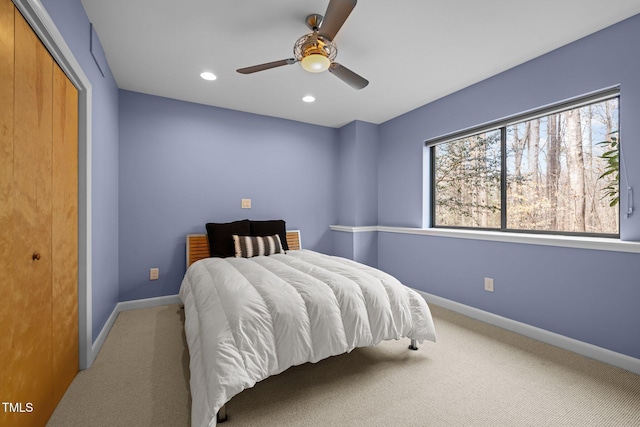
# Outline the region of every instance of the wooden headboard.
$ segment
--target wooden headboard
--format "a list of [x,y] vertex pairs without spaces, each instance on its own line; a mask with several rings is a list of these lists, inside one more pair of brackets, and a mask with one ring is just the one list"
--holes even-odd
[[[206,234],[188,234],[186,240],[186,258],[187,268],[193,263],[201,259],[210,257],[208,238]],[[299,230],[286,231],[286,238],[289,250],[299,250],[301,247],[300,234]]]

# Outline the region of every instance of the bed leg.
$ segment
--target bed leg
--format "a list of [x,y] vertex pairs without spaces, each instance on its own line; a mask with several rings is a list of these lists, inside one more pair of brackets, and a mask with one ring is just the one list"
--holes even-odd
[[418,350],[417,344],[415,339],[411,339],[411,340],[410,344],[408,348],[411,350]]
[[223,405],[218,412],[216,416],[217,418],[217,423],[222,423],[226,421],[227,421],[226,405]]

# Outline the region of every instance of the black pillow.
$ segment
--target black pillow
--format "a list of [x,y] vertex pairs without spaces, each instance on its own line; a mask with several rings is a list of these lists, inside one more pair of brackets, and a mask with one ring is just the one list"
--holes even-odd
[[250,229],[250,221],[247,219],[226,223],[207,223],[206,226],[207,231],[211,257],[235,257],[235,249],[232,235],[240,235],[245,236],[251,234]]
[[286,238],[286,222],[283,220],[270,220],[266,221],[250,221],[250,236],[270,236],[275,234],[279,235],[282,245],[283,249],[288,252],[289,248]]

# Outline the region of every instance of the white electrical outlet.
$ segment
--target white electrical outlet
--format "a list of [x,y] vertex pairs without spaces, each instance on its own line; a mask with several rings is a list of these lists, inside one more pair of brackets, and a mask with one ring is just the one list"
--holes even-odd
[[151,268],[149,272],[149,280],[158,280],[159,276],[159,268]]
[[250,209],[251,207],[251,199],[241,199],[241,208],[244,209]]
[[494,292],[494,282],[493,278],[486,278],[485,276],[484,281],[484,290],[490,292]]

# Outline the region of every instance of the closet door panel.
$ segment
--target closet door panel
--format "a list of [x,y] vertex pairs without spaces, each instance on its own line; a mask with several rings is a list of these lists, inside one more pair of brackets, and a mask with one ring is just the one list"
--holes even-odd
[[0,425],[23,426],[44,426],[78,370],[78,312],[77,308],[78,230],[77,209],[78,205],[77,144],[78,93],[10,0],[0,0],[0,270],[3,276],[0,291],[0,384],[3,402],[11,402],[11,409],[0,410]]
[[52,166],[52,90],[53,60],[17,9],[15,15],[15,66],[14,83],[15,96],[14,139],[14,228],[15,234],[13,260],[16,270],[11,307],[15,314],[15,321],[12,325],[14,377],[12,381],[17,392],[16,397],[19,402],[32,402],[33,409],[31,422],[35,425],[46,423],[53,409],[52,339],[51,276],[52,269],[51,246],[52,194],[51,182]]
[[[2,396],[3,400],[13,399],[15,393],[11,379],[15,362],[13,354],[13,335],[12,326],[18,316],[12,306],[15,283],[15,271],[13,263],[13,214],[14,208],[13,185],[13,128],[14,114],[13,110],[14,100],[13,86],[14,66],[14,7],[10,0],[0,0],[0,77],[0,134],[0,270],[4,276],[0,288],[0,346],[0,384],[2,384]],[[6,412],[0,410],[0,425],[10,425],[9,416]]]
[[77,221],[78,183],[77,165],[78,161],[78,95],[76,89],[58,65],[54,63],[53,112],[53,169],[52,232],[53,260],[52,281],[54,402],[58,403],[78,371],[78,316],[77,305],[78,295],[77,291],[78,283],[77,273],[78,265],[78,225]]

